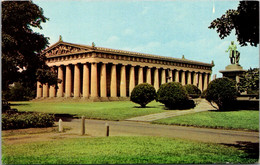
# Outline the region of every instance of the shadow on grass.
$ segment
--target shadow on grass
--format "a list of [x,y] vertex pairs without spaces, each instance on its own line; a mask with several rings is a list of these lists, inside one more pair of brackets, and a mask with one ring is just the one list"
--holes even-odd
[[143,107],[139,106],[135,106],[132,108],[156,108],[156,106],[149,106]]
[[241,111],[245,110],[250,111],[260,111],[258,110],[253,110],[255,109],[250,110],[244,109],[228,109],[226,110],[209,110],[209,112],[230,112]]
[[30,104],[27,103],[23,104],[15,103],[9,103],[10,106],[28,106]]
[[239,150],[243,151],[248,155],[244,158],[257,159],[258,161],[259,155],[259,143],[255,143],[244,141],[237,141],[237,144],[232,144],[220,143],[222,144],[229,147],[234,147],[238,149]]
[[68,121],[68,122],[72,120],[72,119],[76,119],[80,118],[75,115],[67,114],[54,114],[55,118],[55,121],[58,122],[60,118],[62,121]]

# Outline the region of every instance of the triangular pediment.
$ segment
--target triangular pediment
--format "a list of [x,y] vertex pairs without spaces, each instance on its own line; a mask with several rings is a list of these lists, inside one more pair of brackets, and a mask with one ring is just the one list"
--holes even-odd
[[43,53],[46,57],[57,56],[69,54],[75,54],[85,52],[92,50],[90,46],[84,46],[73,44],[63,42],[59,42],[46,49]]

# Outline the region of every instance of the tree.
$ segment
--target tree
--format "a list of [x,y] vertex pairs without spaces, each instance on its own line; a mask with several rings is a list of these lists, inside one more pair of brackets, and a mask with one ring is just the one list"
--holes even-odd
[[[41,54],[42,50],[46,48],[48,44],[48,38],[41,34],[37,33],[32,30],[32,27],[42,29],[41,24],[42,22],[46,22],[48,20],[43,14],[43,10],[31,1],[2,1],[2,90],[7,92],[9,85],[15,82],[21,82],[23,86],[28,87],[35,89],[37,80],[40,74],[36,74],[38,69],[42,69],[45,71],[50,71],[50,68],[45,64],[46,57]],[[57,76],[53,74],[47,74],[51,76],[47,79],[49,80],[52,79],[51,83],[56,82],[57,84]],[[39,72],[42,74],[44,72]]]
[[136,86],[135,87],[132,91],[131,94],[130,99],[131,101],[141,105],[142,108],[146,107],[146,103],[147,104],[152,101],[156,98],[156,91],[154,87],[150,84],[146,83],[141,83],[143,84],[140,84]]
[[219,37],[222,39],[229,35],[234,28],[235,30],[235,34],[237,35],[237,39],[240,45],[243,46],[247,46],[247,42],[248,43],[253,46],[257,46],[259,43],[259,2],[257,1],[240,1],[238,8],[235,10],[231,9],[226,11],[226,13],[219,18],[215,19],[208,28],[213,29],[217,28],[216,29],[217,33],[219,33]]
[[[234,106],[234,100],[236,100],[237,92],[236,86],[236,82],[235,81],[228,78],[219,78],[210,82],[206,91],[206,95],[205,97],[208,102],[215,108],[221,110],[226,110],[234,107],[231,106]],[[218,106],[218,108],[214,106],[213,106],[212,102],[216,103]]]
[[194,108],[195,106],[195,104],[193,100],[189,100],[188,98],[188,94],[184,87],[178,82],[170,82],[161,85],[157,92],[157,101],[161,102],[162,103],[169,109],[185,109]]
[[250,94],[258,94],[259,92],[259,68],[254,68],[253,70],[251,67],[248,71],[243,74],[240,78],[240,82],[238,84],[238,90],[241,92],[243,92],[247,91],[249,95]]

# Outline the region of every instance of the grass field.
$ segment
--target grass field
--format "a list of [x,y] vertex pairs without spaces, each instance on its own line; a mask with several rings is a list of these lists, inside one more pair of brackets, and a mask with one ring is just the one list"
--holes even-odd
[[133,117],[139,116],[156,113],[165,112],[163,104],[154,101],[148,104],[146,108],[140,108],[140,106],[129,101],[109,102],[32,102],[26,101],[28,102],[11,102],[11,108],[15,108],[21,111],[30,111],[50,113],[61,114],[70,114],[80,116],[84,115],[86,118],[93,119],[116,120],[121,120]]
[[204,112],[193,114],[188,114],[186,115],[169,118],[159,120],[152,122],[154,123],[159,124],[176,125],[189,126],[204,127],[215,128],[234,129],[238,129],[249,130],[258,131],[259,129],[259,111],[246,110],[243,110],[239,111],[212,111]]
[[238,149],[233,147],[229,147],[222,145],[196,142],[185,140],[161,137],[97,137],[99,138],[55,139],[51,141],[33,142],[22,144],[11,144],[7,145],[3,142],[2,151],[2,160],[4,164],[123,164],[183,164],[194,163],[199,164],[228,163],[255,163],[258,158],[253,158],[244,151]]

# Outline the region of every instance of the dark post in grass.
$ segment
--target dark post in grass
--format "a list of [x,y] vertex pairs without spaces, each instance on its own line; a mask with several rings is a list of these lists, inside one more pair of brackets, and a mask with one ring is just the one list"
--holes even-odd
[[59,119],[59,132],[63,132],[62,119]]
[[109,127],[108,123],[105,124],[106,128],[106,135],[108,138],[109,134]]
[[82,116],[82,120],[81,125],[82,123],[81,128],[81,135],[84,135],[85,133],[85,116]]

